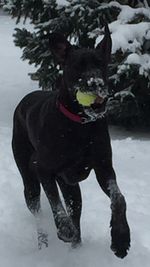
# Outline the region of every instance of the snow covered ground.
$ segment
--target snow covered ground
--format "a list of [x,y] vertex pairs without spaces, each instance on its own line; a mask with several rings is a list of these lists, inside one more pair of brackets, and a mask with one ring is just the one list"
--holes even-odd
[[57,239],[52,216],[46,197],[42,193],[42,204],[49,234],[49,247],[39,252],[37,248],[35,225],[34,219],[27,209],[24,201],[22,181],[14,162],[11,150],[11,138],[12,116],[13,111],[18,101],[27,93],[37,88],[37,84],[31,81],[27,74],[32,68],[27,63],[20,61],[21,52],[19,48],[14,47],[12,39],[13,28],[15,27],[15,23],[6,16],[0,15],[0,119],[0,267],[49,267],[100,267],[122,267],[148,267],[150,263],[150,167],[150,139],[148,134],[141,135],[124,132],[111,129],[114,164],[118,178],[118,182],[126,199],[128,206],[128,220],[130,225],[132,242],[129,254],[125,259],[121,260],[114,256],[110,249],[110,231],[109,227],[110,215],[110,205],[109,200],[99,188],[93,172],[92,172],[87,180],[81,183],[83,199],[82,227],[83,245],[80,249],[72,250],[69,245],[62,242]]

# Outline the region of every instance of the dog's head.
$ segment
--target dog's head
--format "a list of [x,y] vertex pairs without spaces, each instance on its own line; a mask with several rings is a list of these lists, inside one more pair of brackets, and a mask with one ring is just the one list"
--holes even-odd
[[105,34],[102,40],[95,49],[82,48],[78,48],[71,45],[63,35],[56,33],[50,34],[49,41],[51,50],[55,56],[58,62],[61,66],[63,71],[63,78],[65,82],[66,86],[68,90],[74,97],[83,108],[86,114],[90,115],[91,117],[95,118],[99,117],[103,115],[105,111],[105,106],[107,99],[108,95],[107,84],[107,69],[111,54],[111,49],[112,43],[108,25],[105,25]]

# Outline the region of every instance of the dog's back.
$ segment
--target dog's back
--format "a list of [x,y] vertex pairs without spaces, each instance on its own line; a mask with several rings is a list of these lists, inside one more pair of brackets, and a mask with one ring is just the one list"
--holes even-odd
[[[51,115],[54,111],[56,107],[55,106],[56,92],[52,92],[48,91],[49,92],[43,91],[35,91],[25,96],[18,105],[15,111],[14,116],[14,122],[13,135],[19,134],[19,133],[22,128],[22,134],[26,135],[33,146],[36,150],[37,142],[36,144],[38,134],[46,119],[47,113]],[[42,119],[45,118],[45,120]]]

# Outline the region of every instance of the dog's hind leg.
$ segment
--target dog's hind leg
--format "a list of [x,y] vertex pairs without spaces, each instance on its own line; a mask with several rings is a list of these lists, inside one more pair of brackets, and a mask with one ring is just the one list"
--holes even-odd
[[32,146],[29,141],[25,132],[20,125],[15,123],[14,127],[12,143],[13,152],[15,160],[23,180],[24,188],[24,194],[26,203],[28,208],[34,216],[35,216],[37,225],[38,243],[38,247],[41,248],[43,243],[46,246],[48,246],[48,240],[47,235],[40,225],[41,212],[40,203],[40,183],[37,178],[36,173],[32,167],[31,169],[31,159],[32,161],[34,151]]
[[130,230],[127,222],[126,213],[126,204],[125,199],[120,190],[117,184],[116,180],[116,176],[112,166],[111,160],[106,160],[99,164],[99,167],[95,168],[95,171],[97,179],[100,185],[103,190],[111,200],[111,208],[112,212],[111,223],[111,236],[112,240],[111,244],[111,248],[114,252],[117,257],[123,258],[126,256],[130,246]]
[[72,243],[72,247],[76,247],[81,244],[81,238],[80,221],[82,205],[81,191],[80,190],[79,184],[73,185],[69,185],[65,183],[61,177],[57,177],[57,181],[58,183],[64,198],[68,214],[72,220],[73,223],[76,229],[76,232],[73,239]]
[[66,212],[66,211],[64,208],[60,198],[58,189],[55,178],[55,175],[49,173],[49,170],[47,173],[44,168],[39,167],[38,170],[39,179],[40,179],[42,185],[50,204],[52,209],[54,220],[57,230],[57,237],[65,242],[72,242],[76,233],[76,229],[71,219]]

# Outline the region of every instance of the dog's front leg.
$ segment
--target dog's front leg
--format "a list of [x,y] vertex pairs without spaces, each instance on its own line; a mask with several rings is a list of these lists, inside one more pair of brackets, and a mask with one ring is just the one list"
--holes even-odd
[[55,223],[57,230],[57,237],[65,242],[72,242],[76,233],[76,230],[72,222],[72,221],[67,214],[64,208],[60,198],[57,186],[56,181],[54,176],[50,174],[45,172],[43,169],[39,168],[38,171],[38,176],[40,177],[40,181],[42,185],[48,199],[51,206]]
[[57,177],[57,181],[63,195],[66,206],[66,207],[68,214],[72,221],[76,229],[76,233],[72,242],[72,248],[75,248],[81,245],[81,235],[80,222],[82,206],[82,200],[80,188],[79,184],[71,185],[66,184],[62,177]]
[[104,162],[100,164],[98,168],[95,168],[95,171],[97,179],[100,185],[103,190],[111,200],[111,212],[112,210],[111,222],[110,227],[111,225],[111,248],[114,252],[117,257],[123,258],[126,256],[130,246],[130,230],[127,222],[126,213],[126,204],[125,199],[120,190],[117,184],[116,180],[116,176],[114,171],[112,167],[111,161],[102,161]]

